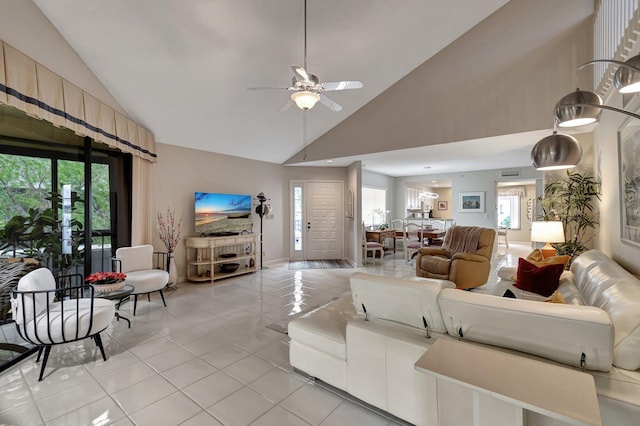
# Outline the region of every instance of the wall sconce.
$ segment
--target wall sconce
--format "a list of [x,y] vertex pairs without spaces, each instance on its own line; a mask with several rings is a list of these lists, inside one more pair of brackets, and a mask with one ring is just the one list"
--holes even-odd
[[[640,119],[640,115],[621,109],[605,105],[600,97],[594,91],[577,90],[563,97],[556,105],[554,109],[554,125],[561,127],[575,127],[597,122],[603,108]],[[574,167],[580,162],[582,150],[577,140],[569,135],[560,135],[554,130],[553,134],[540,140],[531,151],[531,163],[538,170],[545,170],[562,169]],[[631,93],[640,92],[640,54],[624,62],[612,60],[595,60],[587,62],[577,67],[576,72],[585,67],[597,63],[612,63],[619,66],[614,77],[614,85],[620,93]]]

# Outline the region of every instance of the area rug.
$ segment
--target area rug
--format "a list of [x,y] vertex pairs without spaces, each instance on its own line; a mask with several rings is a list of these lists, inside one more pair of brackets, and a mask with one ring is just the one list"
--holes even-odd
[[[283,320],[272,323],[266,325],[266,327],[277,332],[284,334],[288,334],[288,322],[296,318],[320,307],[326,304],[322,304],[318,305],[315,305],[308,308]],[[334,297],[331,301],[326,303],[330,303],[338,299],[338,297]]]
[[333,269],[350,268],[354,267],[346,261],[337,259],[339,260],[321,260],[299,261],[290,261],[288,270],[313,269]]

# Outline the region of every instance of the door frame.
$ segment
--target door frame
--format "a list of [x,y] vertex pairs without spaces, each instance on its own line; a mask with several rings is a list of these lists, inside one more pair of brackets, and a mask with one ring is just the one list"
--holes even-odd
[[307,221],[307,217],[305,209],[306,203],[306,192],[305,188],[307,184],[314,183],[340,183],[340,192],[339,196],[340,204],[338,213],[338,217],[340,218],[338,226],[342,229],[341,235],[340,248],[342,259],[345,255],[345,223],[344,216],[345,196],[344,192],[345,182],[342,180],[312,180],[296,179],[290,180],[289,191],[290,206],[289,210],[290,214],[289,235],[290,235],[289,248],[289,260],[307,260],[306,240],[303,239],[302,250],[295,250],[295,205],[294,188],[301,186],[303,188],[302,197],[302,228],[305,229],[304,225]]

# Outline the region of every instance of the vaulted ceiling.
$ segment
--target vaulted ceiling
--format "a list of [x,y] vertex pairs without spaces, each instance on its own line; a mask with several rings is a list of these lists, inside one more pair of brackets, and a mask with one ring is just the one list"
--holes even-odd
[[[291,93],[284,91],[247,91],[250,86],[288,86],[291,82],[291,65],[302,65],[304,60],[304,0],[112,0],[108,2],[91,2],[80,0],[32,0],[40,9],[131,117],[153,131],[158,142],[282,164],[341,123],[503,6],[508,0],[469,1],[465,0],[307,0],[307,69],[323,81],[360,80],[365,84],[363,89],[327,93],[344,108],[338,113],[319,105],[306,113],[294,107],[284,112],[278,112]],[[377,170],[392,175],[407,175],[405,162],[417,155],[411,149],[392,155],[363,149],[335,164],[342,165],[354,159],[386,164],[388,168]],[[516,143],[511,138],[511,149],[517,146],[522,150],[515,155],[522,164],[522,153],[527,154],[538,135],[528,133]],[[544,7],[552,14],[554,2],[544,1]],[[529,3],[537,9],[536,0],[511,0]],[[580,14],[590,14],[588,7],[581,7]],[[498,150],[497,139],[487,143]],[[386,154],[388,161],[378,160]]]

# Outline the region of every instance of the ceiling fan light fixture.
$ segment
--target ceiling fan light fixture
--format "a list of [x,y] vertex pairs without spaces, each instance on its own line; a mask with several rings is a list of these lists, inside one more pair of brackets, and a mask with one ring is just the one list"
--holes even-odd
[[559,127],[575,127],[590,124],[598,121],[602,108],[599,108],[603,103],[599,95],[591,91],[586,91],[578,89],[577,90],[563,97],[556,105],[554,109],[554,118]]
[[614,77],[614,85],[619,92],[624,94],[640,92],[640,71],[636,68],[640,68],[640,55],[637,55],[624,62],[631,67],[621,66],[616,70]]
[[566,169],[574,167],[579,163],[582,155],[582,149],[578,141],[570,135],[558,134],[554,130],[553,134],[542,139],[535,145],[531,152],[531,162],[534,168],[538,170],[553,170]]
[[304,90],[306,91],[300,91],[296,92],[291,95],[291,100],[295,102],[298,108],[304,110],[308,110],[314,107],[316,103],[320,100],[320,95],[316,93]]

